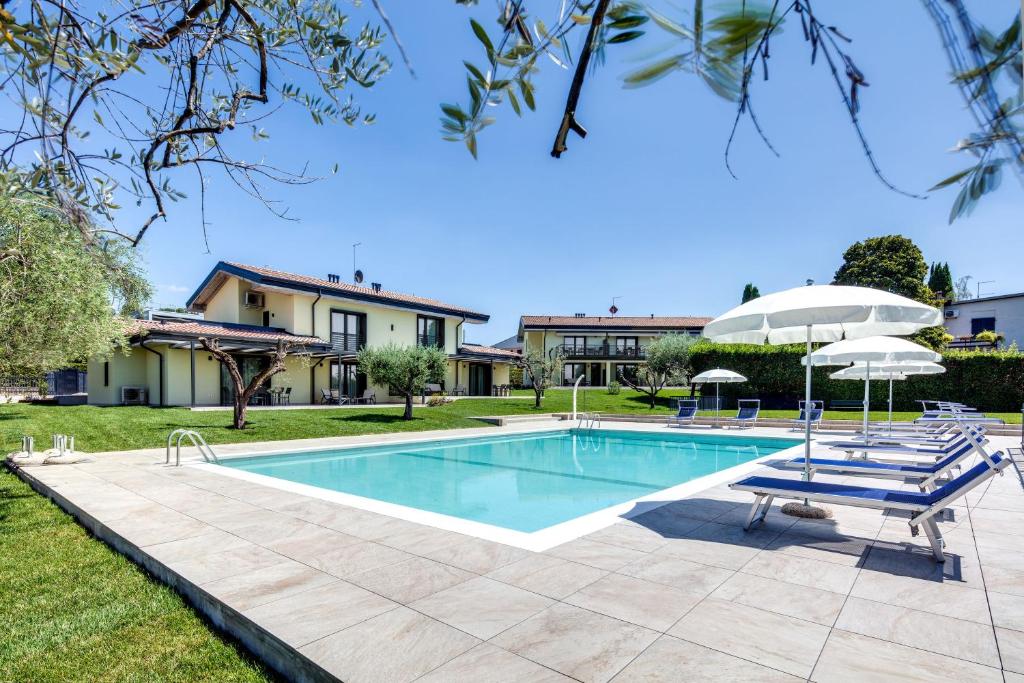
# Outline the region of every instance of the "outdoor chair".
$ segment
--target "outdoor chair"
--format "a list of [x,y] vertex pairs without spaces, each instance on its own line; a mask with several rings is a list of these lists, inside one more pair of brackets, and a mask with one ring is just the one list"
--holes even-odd
[[453,396],[463,396],[467,395],[467,388],[463,385],[457,385],[454,389],[452,393]]
[[[943,458],[931,464],[896,464],[863,459],[852,460],[840,459],[810,458],[810,476],[819,471],[839,475],[866,476],[874,478],[895,479],[914,482],[924,491],[935,488],[940,479],[963,462],[974,453],[974,446],[965,439],[960,445]],[[804,469],[805,461],[802,456],[786,462],[785,466],[794,469]]]
[[[811,400],[810,417],[811,429],[819,428],[823,415],[823,401],[817,400]],[[794,430],[801,428],[806,424],[807,414],[805,406],[806,401],[801,400],[798,405],[799,407],[799,414],[797,418],[789,421],[793,426]]]
[[280,402],[286,405],[290,405],[290,398],[292,387],[285,387],[283,392],[279,398]]
[[322,388],[321,391],[321,404],[328,404],[333,402],[332,393],[328,389]]
[[371,389],[365,389],[361,397],[359,397],[352,399],[352,403],[367,404],[376,404],[375,390]]
[[884,512],[891,509],[910,512],[910,530],[915,536],[919,526],[923,527],[937,562],[944,562],[943,540],[935,518],[956,500],[1002,471],[1011,461],[997,451],[988,461],[980,463],[934,490],[927,492],[913,492],[840,484],[756,476],[730,484],[730,489],[754,493],[755,499],[743,529],[747,530],[763,522],[775,497],[876,509]]
[[678,404],[678,411],[676,415],[668,416],[668,426],[681,426],[685,424],[692,425],[696,416],[698,408],[698,401],[695,399],[679,399]]
[[760,408],[760,399],[739,399],[737,413],[735,417],[727,418],[726,425],[734,425],[741,428],[749,428],[754,426],[758,417]]
[[984,430],[968,427],[959,436],[938,447],[922,447],[918,445],[885,443],[867,444],[860,442],[825,442],[821,444],[837,451],[843,451],[851,456],[856,453],[918,457],[933,457],[940,460],[964,444],[968,444],[978,450],[985,444]]

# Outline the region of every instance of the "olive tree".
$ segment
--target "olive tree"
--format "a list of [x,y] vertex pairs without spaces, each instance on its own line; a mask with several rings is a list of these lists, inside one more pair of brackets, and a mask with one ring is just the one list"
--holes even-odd
[[535,395],[535,407],[540,409],[544,391],[555,383],[560,375],[564,364],[561,350],[555,349],[547,356],[542,350],[536,349],[523,354],[516,359],[515,364],[530,379]]
[[134,251],[117,242],[111,243],[70,223],[59,210],[35,197],[0,197],[0,370],[0,374],[37,374],[81,363],[94,356],[108,356],[119,346],[125,346],[127,329],[119,310],[136,311],[150,296],[150,287],[142,276]]
[[387,385],[391,394],[403,396],[405,400],[404,419],[409,420],[413,417],[413,398],[423,391],[427,383],[439,383],[444,380],[448,359],[444,351],[438,347],[416,346],[399,346],[392,343],[382,347],[365,348],[360,351],[357,359],[359,371],[364,373],[373,384]]
[[681,381],[685,379],[690,360],[691,349],[696,340],[691,336],[669,333],[655,340],[646,346],[644,361],[637,366],[634,379],[622,374],[620,380],[629,387],[649,396],[651,409],[655,407],[657,394],[670,382]]

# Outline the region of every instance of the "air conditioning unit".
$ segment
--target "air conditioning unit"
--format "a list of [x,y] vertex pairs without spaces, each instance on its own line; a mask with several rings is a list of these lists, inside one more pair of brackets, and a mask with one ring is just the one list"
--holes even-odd
[[247,308],[263,308],[265,299],[263,293],[250,290],[244,293],[244,306]]
[[955,309],[946,309],[944,313],[946,319],[955,319],[959,317],[959,311]]
[[121,386],[121,403],[124,405],[145,405],[148,403],[147,398],[147,389],[143,386]]

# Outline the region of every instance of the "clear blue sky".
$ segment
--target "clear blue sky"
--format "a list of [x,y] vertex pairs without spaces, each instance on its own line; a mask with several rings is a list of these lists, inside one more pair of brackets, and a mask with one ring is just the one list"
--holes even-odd
[[[547,63],[539,80],[538,111],[518,120],[509,109],[480,139],[480,161],[474,161],[462,146],[440,140],[438,102],[466,98],[461,59],[482,62],[480,48],[468,30],[468,16],[493,19],[493,2],[470,12],[448,0],[385,3],[414,61],[419,78],[413,81],[396,57],[393,73],[370,92],[356,92],[365,108],[378,114],[371,127],[313,126],[305,114],[287,108],[265,124],[273,139],[247,152],[295,169],[309,159],[311,173],[326,174],[337,161],[341,172],[309,187],[272,187],[268,193],[288,205],[297,222],[280,221],[219,178],[211,186],[209,254],[200,235],[197,201],[174,204],[170,221],[153,226],[143,248],[159,304],[180,305],[217,260],[232,260],[316,275],[352,272],[352,242],[361,242],[357,265],[387,288],[433,297],[490,313],[491,323],[469,329],[469,340],[490,344],[515,332],[519,314],[604,314],[615,295],[622,315],[717,315],[738,303],[744,283],[751,281],[764,293],[801,284],[808,278],[829,282],[847,245],[866,237],[902,232],[922,247],[927,260],[949,261],[954,276],[996,281],[983,290],[992,293],[1024,290],[1020,267],[1023,191],[1012,177],[968,219],[946,226],[953,190],[916,201],[888,191],[871,175],[824,64],[811,68],[798,26],[791,24],[773,46],[773,80],[756,83],[755,102],[764,127],[783,156],[774,158],[744,122],[734,147],[732,180],[723,164],[723,149],[735,110],[687,74],[673,75],[646,89],[623,91],[620,79],[651,46],[669,42],[661,37],[610,50],[608,63],[589,79],[578,117],[591,133],[584,142],[572,137],[561,161],[548,156],[571,74]],[[855,3],[817,2],[817,12],[855,39],[850,50],[871,85],[862,92],[862,120],[882,167],[896,185],[919,192],[968,164],[947,150],[972,129],[961,99],[952,86],[936,30],[919,2],[874,0]],[[1020,6],[1015,0],[972,0],[977,17],[1001,31]]]

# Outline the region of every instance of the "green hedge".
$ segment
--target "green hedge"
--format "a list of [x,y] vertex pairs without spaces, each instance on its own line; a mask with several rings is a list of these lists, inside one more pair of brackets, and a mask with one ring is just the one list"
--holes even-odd
[[[914,377],[894,383],[894,410],[918,410],[917,399],[938,399],[962,402],[984,411],[999,412],[1018,412],[1024,402],[1024,354],[1014,350],[1000,351],[948,351],[943,354],[944,374]],[[806,351],[803,345],[761,346],[734,344],[717,344],[701,341],[692,349],[691,366],[694,374],[717,367],[737,372],[749,378],[747,383],[721,385],[721,394],[734,404],[736,398],[761,397],[765,408],[795,408],[796,401],[804,397],[805,369],[800,360]],[[826,402],[826,407],[834,400],[863,399],[863,381],[833,380],[827,376],[840,367],[816,367],[813,372],[813,398]],[[887,399],[888,382],[878,381],[871,386],[872,408],[883,409]]]

